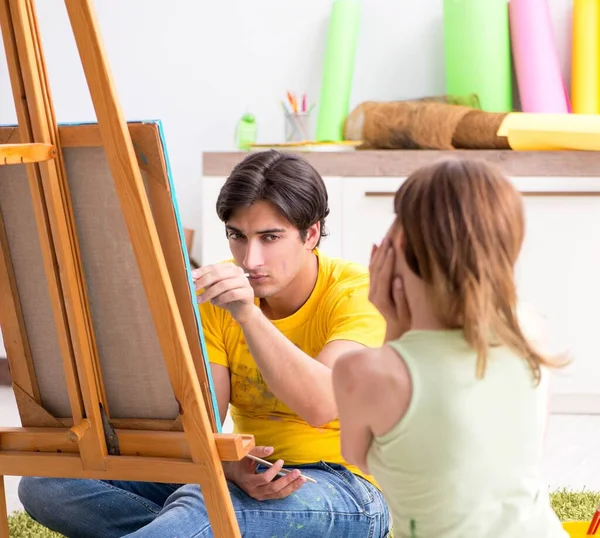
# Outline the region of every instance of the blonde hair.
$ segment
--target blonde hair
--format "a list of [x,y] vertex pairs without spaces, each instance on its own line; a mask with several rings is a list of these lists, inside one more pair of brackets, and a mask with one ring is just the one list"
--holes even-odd
[[510,181],[492,167],[481,161],[459,160],[448,160],[419,169],[409,176],[396,193],[394,203],[397,222],[405,234],[404,253],[410,269],[422,279],[427,286],[436,314],[447,327],[462,328],[466,340],[477,353],[476,377],[482,378],[486,370],[488,347],[498,344],[506,344],[527,361],[537,383],[541,375],[541,365],[550,365],[552,361],[541,355],[527,340],[517,318],[517,294],[514,279],[515,265],[523,243],[525,223],[522,198]]

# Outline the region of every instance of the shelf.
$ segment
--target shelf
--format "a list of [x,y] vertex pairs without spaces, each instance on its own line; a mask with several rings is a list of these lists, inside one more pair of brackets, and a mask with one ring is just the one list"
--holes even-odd
[[[600,152],[570,151],[542,151],[482,150],[460,150],[448,151],[426,150],[358,150],[349,152],[293,152],[302,154],[319,172],[323,176],[362,177],[402,177],[408,175],[417,168],[447,158],[471,158],[480,159],[498,166],[504,175],[515,176],[540,177],[544,176],[565,177],[573,176],[582,177],[600,177]],[[242,160],[249,153],[236,151],[230,152],[203,152],[203,176],[228,176],[236,164]]]

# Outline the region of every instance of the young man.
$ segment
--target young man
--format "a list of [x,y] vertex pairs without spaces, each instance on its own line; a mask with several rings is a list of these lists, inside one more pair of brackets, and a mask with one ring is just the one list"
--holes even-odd
[[[222,189],[217,202],[217,213],[224,223],[234,261],[205,266],[194,272],[208,354],[222,422],[230,405],[236,431],[255,435],[254,454],[275,464],[263,470],[251,459],[223,464],[239,526],[244,537],[387,537],[390,528],[388,508],[378,487],[356,467],[346,465],[341,455],[339,425],[331,378],[332,367],[338,357],[346,352],[382,345],[386,322],[368,299],[368,271],[354,264],[325,256],[317,247],[325,234],[324,223],[329,211],[326,188],[319,174],[302,157],[273,151],[251,154],[235,168]],[[33,518],[69,537],[212,537],[202,493],[197,485],[158,484],[23,478],[19,490],[20,499]],[[284,464],[294,471],[282,477],[277,476]],[[306,482],[304,476],[317,482]]]

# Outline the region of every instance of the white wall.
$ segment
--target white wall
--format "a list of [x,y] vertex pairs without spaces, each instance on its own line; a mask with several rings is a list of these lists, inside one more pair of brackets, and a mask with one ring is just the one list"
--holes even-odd
[[[306,92],[318,99],[323,54],[330,4],[328,0],[303,0],[299,2],[276,0],[96,0],[95,4],[108,56],[127,120],[158,119],[163,120],[184,226],[200,230],[201,151],[233,149],[233,131],[238,118],[248,108],[258,116],[260,142],[280,141],[283,127],[279,100],[287,89]],[[351,106],[368,99],[380,100],[410,98],[445,93],[442,33],[442,0],[364,0],[361,33],[358,46]],[[36,0],[58,122],[74,122],[95,120],[63,2],[59,0]],[[570,25],[571,0],[550,0],[564,74],[569,75]],[[0,123],[16,122],[5,62],[0,60]],[[194,250],[199,250],[199,232]]]

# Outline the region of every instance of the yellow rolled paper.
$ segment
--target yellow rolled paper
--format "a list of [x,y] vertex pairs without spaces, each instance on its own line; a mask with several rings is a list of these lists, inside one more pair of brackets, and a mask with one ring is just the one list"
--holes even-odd
[[510,129],[508,135],[508,139],[511,149],[519,151],[559,151],[563,150],[580,151],[600,151],[600,133],[571,133],[532,131],[520,129]]
[[546,114],[524,113],[512,113],[507,115],[497,132],[498,136],[507,137],[509,145],[513,150],[524,151],[545,151],[568,150],[600,151],[600,115],[592,114]]
[[600,114],[600,0],[573,0],[572,46],[572,112],[579,114]]

